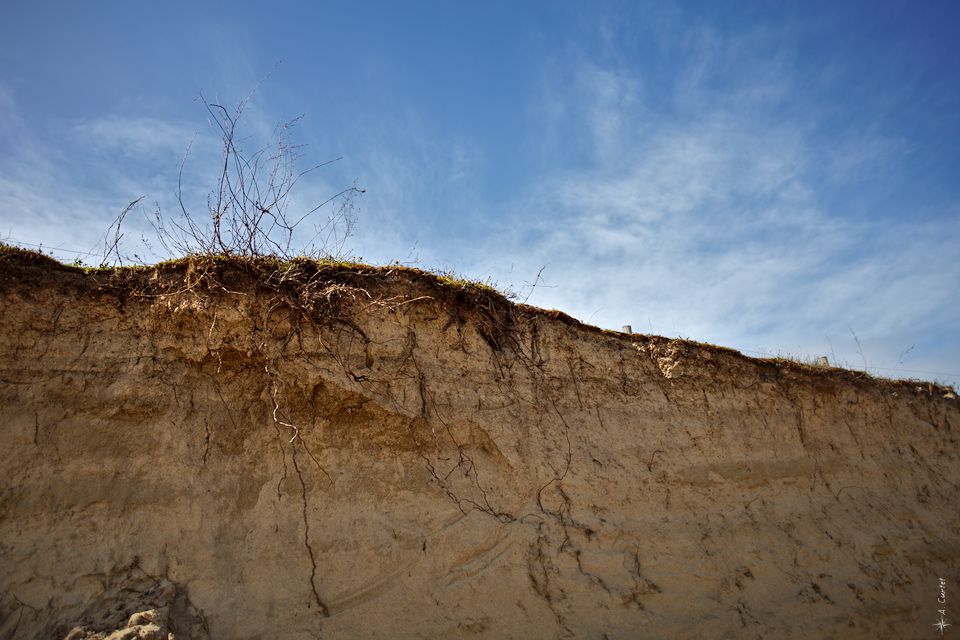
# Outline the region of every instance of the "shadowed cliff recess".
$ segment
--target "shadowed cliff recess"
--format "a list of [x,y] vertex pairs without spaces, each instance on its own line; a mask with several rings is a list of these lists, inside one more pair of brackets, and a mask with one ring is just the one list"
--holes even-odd
[[0,260],[0,638],[404,638],[693,638],[931,638],[942,584],[958,584],[959,405],[952,389],[924,382],[876,379],[859,372],[744,356],[728,349],[683,340],[601,331],[558,313],[516,304],[489,287],[402,267],[315,260],[197,256],[149,267],[89,269],[70,267],[36,253],[4,247]]

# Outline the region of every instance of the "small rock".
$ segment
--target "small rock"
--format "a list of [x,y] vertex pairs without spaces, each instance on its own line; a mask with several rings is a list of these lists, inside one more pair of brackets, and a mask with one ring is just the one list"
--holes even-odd
[[161,614],[155,609],[141,611],[131,615],[128,621],[127,626],[131,627],[141,625],[156,623]]

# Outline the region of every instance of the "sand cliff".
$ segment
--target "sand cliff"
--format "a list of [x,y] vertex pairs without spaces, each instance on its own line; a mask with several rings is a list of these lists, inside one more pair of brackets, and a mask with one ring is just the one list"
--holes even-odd
[[493,292],[406,269],[184,261],[147,269],[83,272],[25,252],[7,251],[0,264],[0,638],[306,638],[924,638],[936,636],[938,578],[960,585],[958,402],[950,390],[924,383],[877,381],[856,373],[751,359],[729,350],[678,340],[600,332],[558,314],[513,305]]

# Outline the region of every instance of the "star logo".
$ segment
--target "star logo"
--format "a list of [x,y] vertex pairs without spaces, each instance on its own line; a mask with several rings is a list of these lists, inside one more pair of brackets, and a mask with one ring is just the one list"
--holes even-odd
[[941,616],[940,620],[932,625],[940,631],[941,635],[943,635],[945,629],[953,625],[947,623],[945,619]]

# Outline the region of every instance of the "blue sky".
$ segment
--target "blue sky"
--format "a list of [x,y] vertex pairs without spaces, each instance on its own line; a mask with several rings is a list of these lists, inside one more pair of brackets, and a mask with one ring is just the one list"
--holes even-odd
[[[307,145],[305,163],[344,157],[301,182],[293,205],[307,207],[354,183],[366,190],[346,252],[376,264],[399,260],[497,283],[526,294],[541,266],[544,280],[530,294],[530,303],[563,310],[593,324],[714,342],[757,354],[819,356],[888,376],[960,381],[960,230],[960,4],[953,2],[807,2],[190,3],[4,2],[0,17],[0,236],[53,248],[64,259],[101,247],[104,230],[127,202],[143,194],[147,207],[173,211],[179,161],[196,135],[186,171],[188,196],[199,211],[216,169],[217,147],[198,94],[232,105],[269,74],[245,113],[245,131],[256,141],[280,121],[303,114],[294,139]],[[151,229],[138,211],[128,221],[128,240]]]

